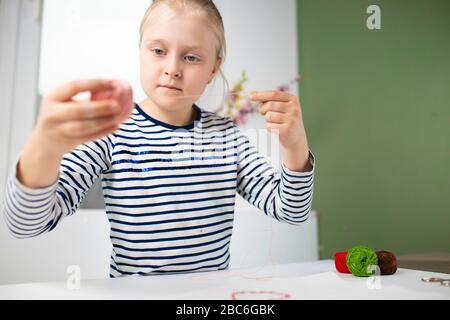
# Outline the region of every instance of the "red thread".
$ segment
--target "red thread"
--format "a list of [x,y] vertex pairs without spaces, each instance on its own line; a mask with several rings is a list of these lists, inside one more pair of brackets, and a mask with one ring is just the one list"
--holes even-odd
[[239,298],[239,296],[245,296],[247,295],[246,299],[258,299],[258,296],[265,295],[270,295],[274,297],[270,299],[267,300],[284,300],[292,298],[289,294],[285,293],[278,292],[272,291],[252,291],[242,290],[244,291],[240,291],[234,292],[232,293],[231,298],[233,300],[241,300],[246,298]]
[[348,252],[337,252],[334,257],[335,266],[337,271],[341,273],[351,273],[348,268],[346,263],[346,259]]

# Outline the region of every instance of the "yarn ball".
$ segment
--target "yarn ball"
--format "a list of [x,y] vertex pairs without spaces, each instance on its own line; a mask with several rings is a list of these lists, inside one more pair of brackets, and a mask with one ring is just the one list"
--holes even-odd
[[348,252],[337,252],[334,257],[335,266],[337,271],[343,273],[351,273],[348,268],[346,262],[346,258],[348,254]]
[[395,273],[397,269],[397,261],[396,257],[393,253],[386,251],[377,251],[376,253],[378,260],[378,265],[380,269],[381,275],[391,275]]
[[132,112],[134,107],[133,98],[133,92],[131,86],[127,82],[119,80],[111,80],[111,88],[109,89],[96,92],[93,92],[91,98],[94,101],[112,99],[116,100],[122,108],[122,112],[118,117],[118,123],[122,122],[126,120]]
[[355,246],[349,250],[346,260],[347,267],[353,275],[361,277],[366,277],[370,276],[374,274],[376,270],[368,270],[368,267],[372,265],[378,265],[378,259],[377,255],[374,250],[366,246]]

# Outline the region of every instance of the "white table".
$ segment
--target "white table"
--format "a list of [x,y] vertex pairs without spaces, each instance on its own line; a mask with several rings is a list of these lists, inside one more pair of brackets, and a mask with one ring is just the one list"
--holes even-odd
[[135,276],[113,279],[81,280],[80,289],[69,289],[66,282],[32,283],[0,286],[0,299],[192,299],[196,300],[237,299],[270,299],[282,297],[292,299],[450,299],[450,287],[445,287],[437,283],[426,283],[421,281],[421,277],[433,277],[450,278],[450,275],[405,269],[398,269],[395,275],[366,278],[362,278],[347,274],[336,273],[332,259],[318,261],[268,266],[259,268],[241,269],[233,269],[224,271],[191,273],[185,274],[149,276],[145,277]]

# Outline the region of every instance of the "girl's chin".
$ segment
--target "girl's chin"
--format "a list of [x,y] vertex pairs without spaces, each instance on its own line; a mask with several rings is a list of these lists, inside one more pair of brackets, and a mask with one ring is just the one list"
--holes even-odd
[[171,112],[174,111],[180,110],[184,109],[180,106],[187,105],[192,105],[195,103],[194,102],[178,99],[174,99],[169,97],[165,98],[161,98],[159,97],[153,101],[156,104],[161,108]]
[[191,96],[187,95],[182,92],[179,93],[165,92],[160,91],[156,90],[156,92],[154,92],[152,96],[155,103],[157,102],[162,105],[174,105],[185,104],[183,105],[190,104],[195,104],[193,103],[199,99],[194,97],[196,96]]

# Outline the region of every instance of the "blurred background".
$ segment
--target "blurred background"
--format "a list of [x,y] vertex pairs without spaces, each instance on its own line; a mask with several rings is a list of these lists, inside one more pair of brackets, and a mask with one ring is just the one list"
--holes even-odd
[[[314,0],[301,0],[297,2],[300,71],[305,78],[301,85],[300,94],[309,141],[318,159],[315,186],[314,208],[320,213],[320,258],[331,258],[335,252],[360,243],[375,248],[391,251],[401,255],[441,251],[450,252],[450,4],[448,0],[405,0],[383,1],[350,0],[340,1]],[[381,12],[381,29],[369,30],[364,22],[371,14],[364,14],[369,5],[377,4]]]
[[[300,99],[310,147],[317,159],[312,218],[300,227],[284,225],[266,217],[237,196],[235,228],[232,239],[231,267],[246,267],[333,258],[335,251],[345,251],[356,245],[366,245],[378,250],[392,251],[400,258],[401,266],[419,268],[433,259],[432,268],[450,266],[450,44],[450,2],[445,0],[400,0],[390,1],[342,0],[214,0],[224,19],[228,50],[223,70],[231,88],[242,79],[242,71],[246,72],[243,96],[251,90],[269,90],[287,86]],[[139,78],[138,43],[140,21],[151,0],[0,0],[0,93],[2,116],[0,120],[0,175],[2,196],[5,181],[36,121],[41,95],[63,82],[81,78],[118,78],[131,82],[137,102],[144,97]],[[35,239],[18,240],[11,237],[4,223],[0,223],[0,284],[48,281],[66,279],[69,265],[81,266],[82,279],[108,277],[110,250],[108,222],[105,215],[101,188],[98,183],[88,194],[79,212],[50,233]],[[268,134],[261,137],[256,131],[265,127],[264,119],[258,113],[249,115],[246,122],[240,125],[260,151],[279,168],[278,146],[274,137]],[[213,112],[220,106],[226,93],[225,83],[218,76],[197,103],[203,108]],[[299,75],[302,80],[300,84],[291,81]]]

